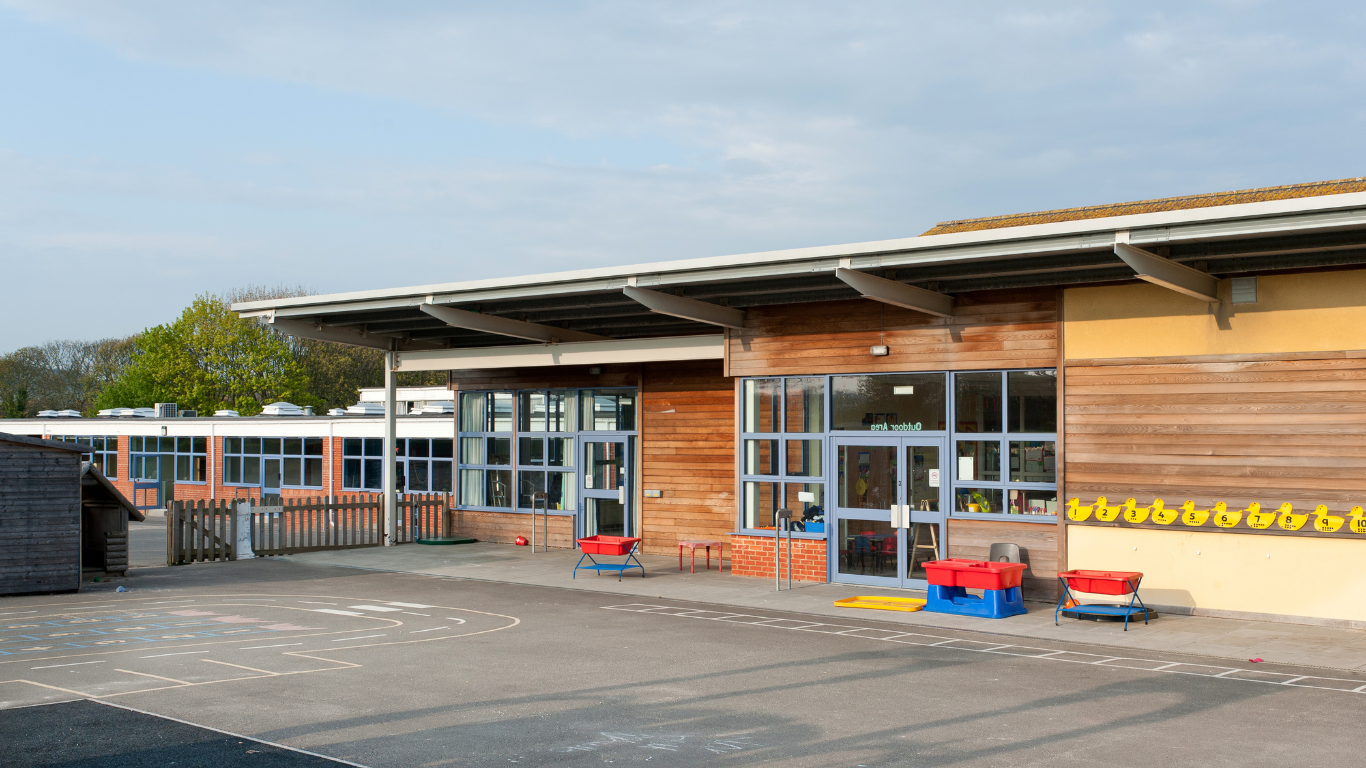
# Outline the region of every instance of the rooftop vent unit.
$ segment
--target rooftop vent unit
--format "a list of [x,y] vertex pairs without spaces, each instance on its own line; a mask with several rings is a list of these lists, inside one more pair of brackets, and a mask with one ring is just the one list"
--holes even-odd
[[183,410],[178,412],[178,417],[185,418],[198,418],[198,410]]
[[342,408],[333,408],[329,410],[326,415],[336,417],[345,416],[348,412]]
[[[110,418],[133,417],[150,416],[152,409],[148,408],[135,409],[137,408],[116,407],[118,408],[103,409],[98,412],[98,416],[102,418]],[[145,415],[142,411],[146,411]]]
[[178,411],[177,403],[155,403],[153,408],[156,418],[176,418]]
[[49,418],[57,416],[57,411],[49,409],[47,410],[42,410],[37,413],[37,417],[42,418]]
[[443,414],[454,414],[455,410],[455,406],[454,401],[430,401],[420,404],[410,412],[416,415]]
[[314,407],[310,405],[311,406],[303,406],[303,416],[315,416]]
[[300,416],[304,413],[301,407],[290,403],[281,401],[265,406],[262,411],[262,415],[271,416]]
[[55,416],[63,418],[80,418],[82,414],[80,411],[73,409],[65,409],[56,411]]
[[384,404],[378,403],[360,402],[346,409],[347,415],[357,416],[383,416],[385,412]]
[[214,417],[240,418],[240,414],[237,410],[225,409],[214,411]]

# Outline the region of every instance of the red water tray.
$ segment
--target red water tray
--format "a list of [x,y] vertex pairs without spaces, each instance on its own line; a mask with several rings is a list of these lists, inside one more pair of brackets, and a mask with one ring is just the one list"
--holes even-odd
[[639,538],[596,535],[576,540],[580,548],[584,553],[601,555],[620,556],[630,553],[634,545],[642,540]]
[[964,559],[947,559],[923,563],[929,584],[940,586],[990,590],[1001,590],[1020,586],[1025,565],[1018,563],[979,561]]
[[1059,578],[1065,579],[1069,588],[1083,593],[1111,595],[1125,595],[1134,592],[1143,575],[1141,572],[1120,572],[1089,570],[1073,570],[1059,573]]

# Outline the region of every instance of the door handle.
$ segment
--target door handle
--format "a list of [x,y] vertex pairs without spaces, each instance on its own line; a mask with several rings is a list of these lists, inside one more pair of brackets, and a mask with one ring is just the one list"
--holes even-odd
[[625,505],[627,500],[626,497],[626,489],[623,485],[618,488],[618,502],[623,505]]

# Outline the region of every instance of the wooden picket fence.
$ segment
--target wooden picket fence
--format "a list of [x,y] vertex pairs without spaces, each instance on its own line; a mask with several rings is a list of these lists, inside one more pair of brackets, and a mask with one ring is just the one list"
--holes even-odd
[[[248,524],[252,551],[258,557],[306,552],[381,546],[383,542],[382,496],[375,494],[349,496],[271,499],[275,504],[253,504]],[[237,507],[241,500],[172,501],[168,513],[168,565],[237,559],[238,524]],[[405,494],[398,499],[397,545],[423,539],[453,535],[449,494]]]

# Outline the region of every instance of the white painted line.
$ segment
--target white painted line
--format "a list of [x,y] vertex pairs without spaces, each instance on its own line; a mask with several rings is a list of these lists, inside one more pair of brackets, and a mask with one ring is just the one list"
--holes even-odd
[[435,631],[450,628],[446,626],[428,629],[411,631],[410,634],[422,633],[424,632]]
[[387,602],[386,605],[395,606],[406,608],[415,608],[428,609],[436,607],[431,605],[406,603],[402,602]]
[[405,615],[409,615],[425,617],[430,617],[430,614],[425,614],[405,611],[401,613],[404,613]]
[[466,623],[466,620],[457,618],[445,617],[450,621],[454,621],[461,624]]
[[993,652],[1005,648],[1010,648],[1015,646],[1009,644],[1005,644],[983,649],[977,649],[983,652]]
[[377,634],[375,635],[356,637],[341,638],[332,640],[331,642],[338,642],[351,640],[366,639],[385,636],[385,634]]
[[179,600],[162,601],[150,603],[144,603],[144,605],[162,605],[176,603],[195,602],[195,599],[177,599]]
[[1361,692],[1366,691],[1366,685],[1364,685],[1351,690],[1354,692]]
[[0,616],[19,615],[23,614],[27,614],[38,613],[35,609],[34,611],[24,611],[4,613],[0,614]]
[[289,643],[287,644],[281,644],[262,646],[258,646],[242,648],[239,650],[267,649],[265,648],[269,648],[295,646],[301,645],[304,643]]
[[1171,667],[1178,666],[1182,664],[1181,662],[1174,662],[1155,668],[1151,671],[1162,671],[1167,669]]
[[1227,675],[1232,674],[1236,672],[1246,671],[1250,671],[1252,670],[1233,669],[1229,669],[1224,672],[1214,675],[1211,677],[1221,678]]
[[201,650],[203,651],[181,652],[175,653],[161,654],[139,657],[143,659],[150,658],[154,658],[179,655],[186,655],[206,653],[211,652],[208,650]]
[[64,664],[33,667],[30,670],[35,670],[65,667],[81,665],[107,663],[104,661],[90,661],[86,662],[72,663]]
[[399,608],[379,606],[369,605],[353,605],[348,607],[352,609],[358,610],[382,612],[397,612],[401,610]]
[[1111,657],[1109,658],[1104,658],[1100,660],[1088,663],[1095,665],[1107,663],[1113,661],[1123,660],[1123,657]]
[[335,605],[336,603],[316,601],[298,601],[301,603],[310,604]]
[[369,768],[369,766],[326,755],[255,738],[168,716],[145,711],[99,699],[88,699],[92,702],[129,711],[212,731],[240,739],[267,745],[288,751],[307,755],[332,761],[355,768]]
[[1301,680],[1306,679],[1311,676],[1300,676],[1291,679],[1291,680],[1284,681],[1278,684],[1285,685],[1289,685]]
[[327,613],[330,614],[348,616],[363,616],[364,614],[357,612],[333,609],[307,609],[313,612]]

